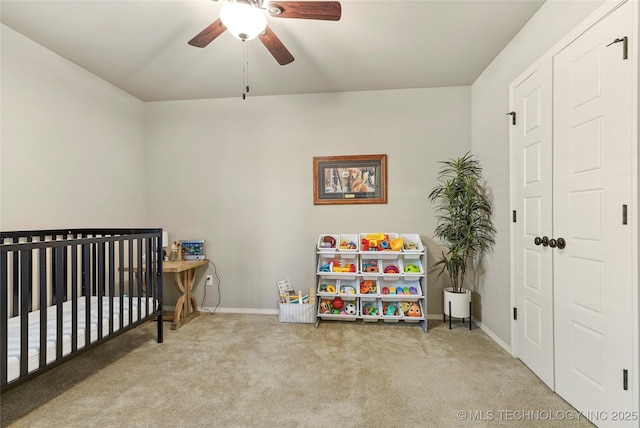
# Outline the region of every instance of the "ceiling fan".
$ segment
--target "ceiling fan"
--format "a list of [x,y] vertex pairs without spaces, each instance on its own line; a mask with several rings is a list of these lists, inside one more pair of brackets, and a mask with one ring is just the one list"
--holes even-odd
[[341,18],[341,4],[337,1],[309,1],[229,0],[220,11],[220,17],[189,41],[189,45],[202,48],[206,46],[228,29],[236,37],[242,40],[249,40],[257,36],[267,49],[282,66],[294,62],[294,57],[266,23],[266,15],[278,18],[292,18],[337,21]]

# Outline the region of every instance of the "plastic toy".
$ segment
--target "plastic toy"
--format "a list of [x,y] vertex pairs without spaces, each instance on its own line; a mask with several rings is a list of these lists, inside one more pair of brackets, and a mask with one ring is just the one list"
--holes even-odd
[[346,286],[342,286],[340,289],[340,293],[343,294],[356,294],[356,292],[353,286],[348,285]]
[[418,247],[417,243],[411,242],[405,242],[404,245],[404,249],[407,250],[417,250],[418,248]]
[[390,291],[388,287],[383,287],[382,290],[382,294],[389,294],[389,290]]
[[356,243],[352,241],[348,242],[346,240],[342,240],[340,244],[340,249],[357,249],[357,247]]
[[374,303],[367,303],[362,306],[363,315],[370,316],[377,316],[378,314],[378,310]]
[[397,315],[397,306],[396,308],[395,304],[389,304],[385,303],[383,306],[383,312],[385,316],[393,316]]
[[377,262],[371,261],[367,261],[369,262],[363,262],[363,271],[367,273],[375,273],[379,272]]
[[381,240],[385,239],[385,234],[383,233],[373,233],[365,235],[365,238],[368,240]]
[[331,285],[326,285],[326,292],[329,293],[336,293],[336,290],[335,286]]
[[389,287],[389,294],[396,294],[396,287]]
[[420,267],[414,264],[409,264],[404,267],[404,272],[407,273],[419,273],[420,271]]
[[363,294],[368,294],[375,293],[376,291],[376,287],[375,283],[371,280],[364,280],[360,285],[360,293]]
[[399,269],[397,266],[393,265],[389,265],[384,268],[384,273],[387,274],[397,274],[399,273]]
[[343,272],[341,273],[350,272],[356,272],[356,269],[354,264],[349,264],[343,267],[338,264],[334,264],[336,265],[332,265],[331,271],[336,272]]
[[333,301],[332,304],[333,308],[339,310],[343,308],[344,306],[344,302],[340,297],[336,297]]
[[324,313],[323,314],[332,312],[331,311],[331,304],[329,300],[321,300],[320,302],[319,309],[320,313]]
[[350,315],[356,315],[357,313],[357,309],[355,305],[356,304],[350,303],[346,305],[344,309],[345,314]]
[[400,302],[400,307],[403,313],[405,313],[409,311],[411,304],[411,302],[403,301],[404,302]]
[[322,248],[335,248],[336,242],[335,238],[331,236],[324,236],[321,241],[320,246]]
[[399,251],[402,249],[403,245],[403,239],[401,238],[397,238],[392,240],[391,239],[390,246],[392,251]]
[[417,303],[412,303],[409,308],[409,309],[406,313],[407,316],[412,317],[419,317],[422,315],[420,307]]
[[417,288],[415,287],[410,287],[409,290],[410,294],[417,294]]
[[331,271],[331,267],[329,263],[322,265],[320,268],[320,272],[329,272]]

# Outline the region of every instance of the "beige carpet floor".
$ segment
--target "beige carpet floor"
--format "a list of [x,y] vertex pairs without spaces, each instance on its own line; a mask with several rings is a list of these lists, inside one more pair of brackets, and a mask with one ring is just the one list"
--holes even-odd
[[165,343],[155,343],[155,324],[151,322],[124,334],[2,395],[0,405],[2,427],[405,427],[536,426],[553,427],[588,427],[592,425],[574,409],[550,390],[525,366],[506,352],[479,329],[455,328],[451,330],[440,321],[430,320],[427,334],[418,325],[352,322],[322,322],[317,330],[312,324],[282,324],[274,315],[204,314],[175,332],[165,328]]

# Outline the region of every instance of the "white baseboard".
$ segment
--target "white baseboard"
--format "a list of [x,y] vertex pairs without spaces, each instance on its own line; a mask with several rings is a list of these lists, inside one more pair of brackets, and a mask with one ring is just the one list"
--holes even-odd
[[473,321],[477,325],[493,340],[504,349],[511,355],[513,356],[512,348],[491,330],[479,321],[474,318]]
[[232,308],[218,307],[216,310],[215,307],[201,307],[200,309],[206,312],[227,313],[247,314],[270,315],[278,315],[278,309],[267,309],[245,308]]

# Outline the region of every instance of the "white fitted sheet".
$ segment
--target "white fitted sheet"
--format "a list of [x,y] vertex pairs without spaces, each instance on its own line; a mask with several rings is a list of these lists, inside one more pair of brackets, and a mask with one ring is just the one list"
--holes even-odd
[[[8,381],[18,379],[20,371],[20,317],[15,317],[8,320],[8,344],[7,349]],[[29,372],[37,369],[39,365],[40,345],[40,311],[29,312],[28,367]],[[56,360],[57,329],[56,325],[57,315],[57,310],[56,306],[47,307],[47,364]],[[108,336],[109,330],[109,302],[112,298],[114,312],[113,327],[115,332],[120,329],[120,303],[119,298],[102,297],[102,337]],[[72,310],[72,301],[63,302],[63,334],[62,341],[63,357],[71,352]],[[77,349],[83,348],[85,344],[86,297],[79,297],[78,301],[77,332]],[[92,295],[90,299],[91,305],[91,318],[90,322],[91,342],[98,340],[98,297]],[[141,312],[143,319],[147,314],[147,306],[151,314],[154,310],[153,298],[148,298],[148,305],[145,305],[146,297],[141,299]],[[127,326],[129,322],[129,297],[123,297],[123,326]],[[134,322],[138,320],[138,298],[131,298],[133,309],[132,313]]]

